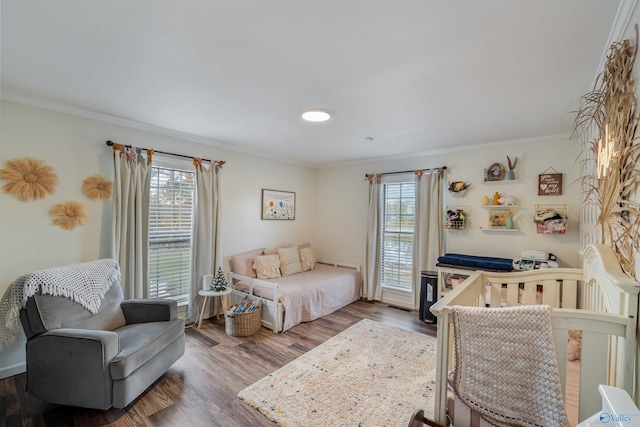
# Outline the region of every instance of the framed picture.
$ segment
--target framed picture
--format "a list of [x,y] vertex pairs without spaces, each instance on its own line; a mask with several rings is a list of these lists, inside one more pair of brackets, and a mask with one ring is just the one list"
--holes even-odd
[[295,220],[296,195],[295,192],[279,191],[276,190],[262,189],[262,208],[261,219],[266,220]]
[[508,210],[499,210],[489,210],[489,229],[506,229],[508,220],[512,213]]
[[492,163],[487,170],[487,179],[490,181],[498,181],[503,180],[503,179],[505,175],[505,170],[504,166],[500,163]]

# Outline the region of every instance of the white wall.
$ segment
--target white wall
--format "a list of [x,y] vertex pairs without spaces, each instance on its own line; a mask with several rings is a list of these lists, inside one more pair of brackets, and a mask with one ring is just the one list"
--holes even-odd
[[[579,236],[577,225],[580,199],[579,185],[573,182],[578,178],[579,166],[576,162],[580,147],[578,143],[570,141],[564,136],[548,138],[487,145],[478,149],[418,156],[409,159],[381,161],[322,169],[318,174],[317,228],[323,232],[318,234],[316,246],[338,259],[345,259],[363,264],[368,194],[368,185],[364,180],[364,173],[388,172],[447,166],[448,181],[464,181],[472,184],[463,197],[454,199],[447,191],[447,204],[466,205],[470,207],[470,228],[464,231],[446,231],[447,252],[516,258],[524,248],[549,251],[557,255],[563,266],[577,267]],[[488,224],[488,211],[481,207],[481,200],[484,195],[492,196],[495,190],[518,198],[521,207],[516,218],[516,226],[521,230],[513,233],[483,232],[479,228]],[[534,204],[570,204],[570,217],[569,230],[566,235],[547,235],[537,234],[532,220]],[[484,169],[494,162],[501,162],[507,167],[507,155],[519,158],[516,170],[518,182],[511,184],[484,184],[483,179]],[[538,175],[550,167],[563,173],[563,196],[537,196]]]
[[[227,161],[221,176],[223,198],[221,243],[223,256],[262,246],[271,248],[286,243],[298,244],[315,240],[316,206],[316,170],[221,149],[165,136],[3,101],[1,105],[0,162],[4,168],[5,161],[25,157],[40,158],[55,169],[61,182],[53,195],[37,201],[23,202],[11,195],[0,191],[0,296],[17,276],[34,270],[92,260],[110,256],[111,202],[91,201],[83,196],[81,189],[83,179],[99,172],[113,178],[111,148],[104,145],[107,140],[165,151]],[[260,216],[261,188],[294,191],[297,196],[296,220],[292,221],[261,221]],[[85,204],[90,216],[87,224],[72,231],[63,230],[52,225],[48,212],[53,204],[76,199]],[[0,354],[0,379],[24,371],[24,340]]]

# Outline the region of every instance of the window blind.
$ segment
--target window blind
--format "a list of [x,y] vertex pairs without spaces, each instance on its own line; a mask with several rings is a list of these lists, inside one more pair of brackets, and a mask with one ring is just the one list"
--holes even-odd
[[413,240],[415,217],[415,193],[413,180],[409,182],[392,182],[383,184],[383,207],[382,230],[382,287],[393,287],[411,291],[412,285]]
[[171,168],[152,166],[149,209],[149,243],[148,266],[148,293],[150,298],[171,298],[176,300],[180,303],[188,301],[191,278],[192,236],[192,225],[195,172]]

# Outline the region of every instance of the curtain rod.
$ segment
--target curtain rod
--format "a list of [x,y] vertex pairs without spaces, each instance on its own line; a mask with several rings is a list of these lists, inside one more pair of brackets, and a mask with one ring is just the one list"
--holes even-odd
[[[154,148],[154,153],[162,154],[167,155],[192,159],[195,157],[191,156],[173,153],[156,150]],[[113,146],[115,142],[108,140],[110,141],[106,141],[106,145],[109,146]],[[225,161],[218,161],[219,165],[224,165]],[[127,145],[121,144],[128,148],[132,148],[132,146],[131,145]],[[201,160],[205,161],[212,162],[211,160],[202,158],[204,159]],[[147,149],[139,147],[137,147],[145,150]]]
[[[411,173],[415,171],[416,170],[409,170],[405,171],[401,171],[391,172],[382,173],[379,175],[391,175],[396,174]],[[447,170],[447,166],[443,166],[441,167],[430,168],[420,169],[416,169],[419,170],[425,171],[436,170],[443,170],[441,171]],[[370,174],[365,174],[365,178],[368,175]]]

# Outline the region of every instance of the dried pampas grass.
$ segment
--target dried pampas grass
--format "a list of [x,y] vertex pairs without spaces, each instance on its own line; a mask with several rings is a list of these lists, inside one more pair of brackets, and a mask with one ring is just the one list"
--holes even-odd
[[105,176],[101,174],[97,174],[87,178],[83,181],[83,185],[82,190],[86,197],[92,200],[103,200],[111,198],[112,192],[113,184],[111,180]]
[[[640,183],[638,164],[640,157],[640,148],[635,134],[639,121],[637,114],[637,102],[632,75],[632,71],[637,52],[637,47],[632,46],[629,39],[611,46],[603,72],[599,75],[593,90],[581,98],[574,125],[573,136],[583,136],[588,141],[583,156],[583,161],[587,165],[595,160],[595,170],[580,179],[586,192],[585,202],[596,206],[599,211],[597,222],[599,230],[598,243],[607,244],[613,248],[625,272],[635,277],[635,255],[640,248],[640,204],[634,200]],[[638,33],[638,29],[636,24],[636,40]]]
[[31,158],[24,158],[20,159],[7,161],[5,169],[0,170],[0,179],[8,181],[3,187],[5,192],[14,194],[24,201],[41,199],[54,192],[58,182],[58,177],[53,168],[45,164],[42,160]]
[[88,215],[85,207],[82,203],[75,201],[70,201],[54,205],[50,211],[50,214],[53,218],[53,224],[67,230],[73,230],[76,226],[83,225],[88,221]]

